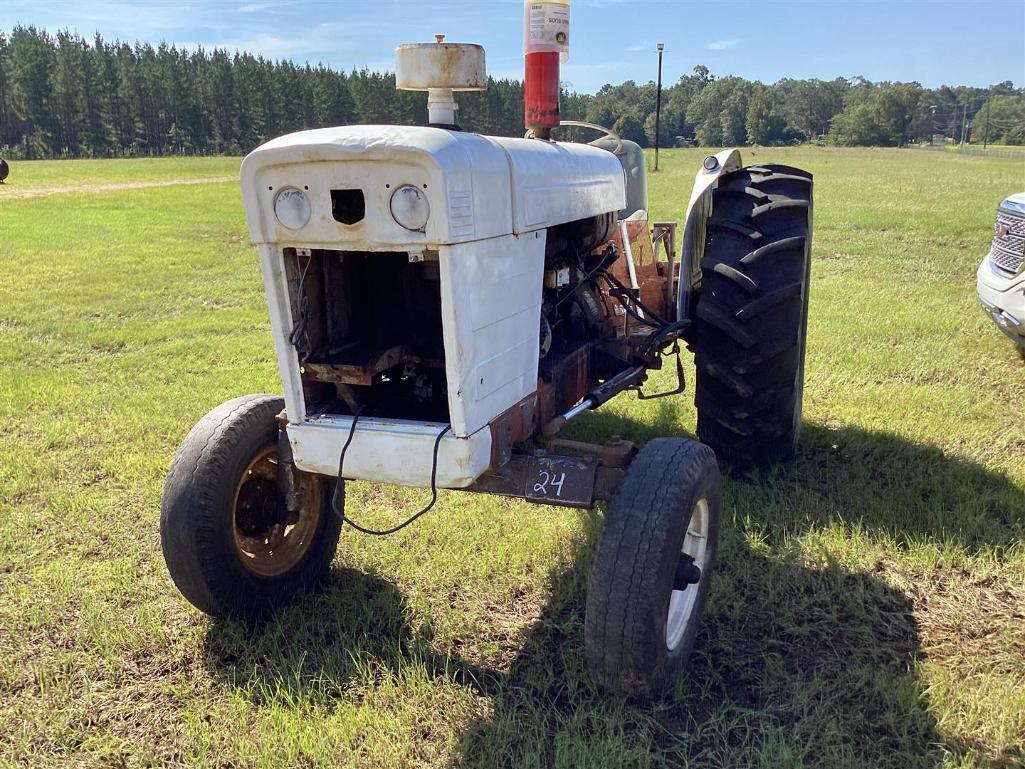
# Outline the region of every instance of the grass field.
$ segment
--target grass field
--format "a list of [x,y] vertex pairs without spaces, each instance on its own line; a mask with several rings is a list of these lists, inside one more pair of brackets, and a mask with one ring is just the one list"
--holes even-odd
[[[591,688],[582,653],[583,591],[602,516],[448,492],[420,523],[384,540],[344,534],[329,586],[258,628],[211,621],[190,608],[171,584],[160,555],[157,520],[162,481],[177,443],[208,408],[242,393],[279,390],[256,256],[246,242],[243,218],[234,159],[18,163],[0,193],[0,567],[0,764],[16,766],[391,767],[844,767],[1023,767],[1025,758],[1025,367],[977,306],[973,274],[992,234],[994,207],[1002,196],[1025,187],[1025,161],[891,150],[755,149],[745,160],[803,165],[816,176],[814,263],[802,455],[793,466],[727,479],[719,569],[692,665],[670,700],[653,706],[622,703]],[[695,422],[690,396],[648,403],[626,396],[573,424],[573,436],[600,440],[617,433],[639,442],[664,434],[692,436]],[[650,181],[654,218],[680,220],[702,151],[666,151]],[[380,525],[421,504],[424,492],[353,484],[348,500],[357,518]]]

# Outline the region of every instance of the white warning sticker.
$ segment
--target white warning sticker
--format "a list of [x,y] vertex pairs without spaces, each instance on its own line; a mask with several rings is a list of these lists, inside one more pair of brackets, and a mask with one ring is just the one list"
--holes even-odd
[[546,51],[567,53],[569,40],[569,23],[570,7],[568,2],[556,0],[548,0],[544,2],[531,2],[527,4],[526,33],[526,53]]

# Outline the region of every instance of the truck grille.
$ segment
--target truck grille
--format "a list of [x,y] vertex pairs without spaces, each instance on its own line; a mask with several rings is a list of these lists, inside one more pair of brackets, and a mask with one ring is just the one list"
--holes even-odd
[[994,237],[992,243],[990,258],[992,263],[1000,269],[1013,274],[1020,272],[1025,258],[1025,218],[1013,215],[1004,211],[998,211],[994,227]]

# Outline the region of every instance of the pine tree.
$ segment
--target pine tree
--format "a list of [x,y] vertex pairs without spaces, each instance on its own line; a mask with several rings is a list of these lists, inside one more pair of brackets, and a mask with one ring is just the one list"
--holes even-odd
[[[90,41],[64,30],[52,35],[34,27],[17,27],[0,37],[0,153],[16,158],[129,156],[173,154],[244,153],[272,137],[305,128],[364,123],[422,125],[428,121],[425,94],[395,90],[395,75],[362,69],[339,73],[325,66],[271,60],[243,52],[198,49],[190,52],[168,43],[156,45],[107,42],[98,34]],[[771,86],[734,77],[717,79],[701,64],[663,92],[659,144],[775,144],[826,138],[838,144],[895,144],[941,132],[957,136],[967,103],[969,123],[990,102],[989,137],[981,120],[974,121],[978,138],[1006,143],[1025,143],[1025,91],[1006,81],[987,89],[958,86],[926,90],[916,83],[872,83],[861,78],[826,81],[782,79]],[[654,143],[655,84],[630,81],[604,85],[594,96],[562,89],[562,116],[615,128],[644,147]],[[487,92],[459,94],[457,121],[464,129],[494,135],[521,136],[524,130],[521,82],[489,79]],[[565,127],[559,138],[588,141],[592,132]]]

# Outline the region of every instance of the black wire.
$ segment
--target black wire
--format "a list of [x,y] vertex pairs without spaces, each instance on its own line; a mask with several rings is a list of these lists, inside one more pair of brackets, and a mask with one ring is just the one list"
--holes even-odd
[[[576,296],[580,288],[587,284],[594,275],[600,271],[604,270],[607,265],[605,263],[607,256],[603,254],[598,263],[594,268],[585,274],[583,278],[573,285],[567,293],[557,301],[553,307],[553,311],[559,307],[563,302]],[[582,272],[584,271],[584,263],[574,245],[573,248]],[[613,252],[615,252],[613,244]]]
[[[630,293],[622,289],[617,288],[615,284],[609,281],[609,294],[623,309],[628,315],[641,324],[657,330],[662,329],[665,324],[664,320],[660,323],[653,319],[641,316],[635,309],[630,306],[630,302],[635,301],[635,297]],[[654,318],[661,322],[659,316],[653,314]],[[607,277],[604,272],[601,277]]]
[[376,530],[365,527],[347,517],[344,513],[344,493],[343,466],[346,453],[353,439],[356,425],[362,410],[361,408],[354,414],[347,439],[340,453],[338,473],[338,479],[332,499],[332,508],[342,521],[362,533],[375,536],[387,536],[404,528],[432,509],[437,500],[436,477],[440,444],[442,438],[450,429],[452,425],[446,425],[437,436],[434,444],[431,475],[431,500],[424,508],[396,526],[383,530]]
[[308,326],[309,302],[305,290],[305,279],[312,261],[312,255],[307,260],[305,270],[300,266],[297,257],[296,263],[299,274],[297,289],[297,306],[298,314],[291,332],[288,337],[289,341],[296,349],[301,362],[303,362],[309,357],[310,349]]
[[627,303],[623,295],[615,291],[609,292],[618,302],[623,308],[626,313],[639,323],[655,330],[659,330],[664,327],[656,322],[642,316]]
[[683,330],[691,325],[689,318],[684,320],[676,321],[665,326],[654,330],[646,339],[646,343],[644,350],[649,353],[653,350],[661,351],[670,342],[678,341],[674,338],[668,338],[673,334]]

